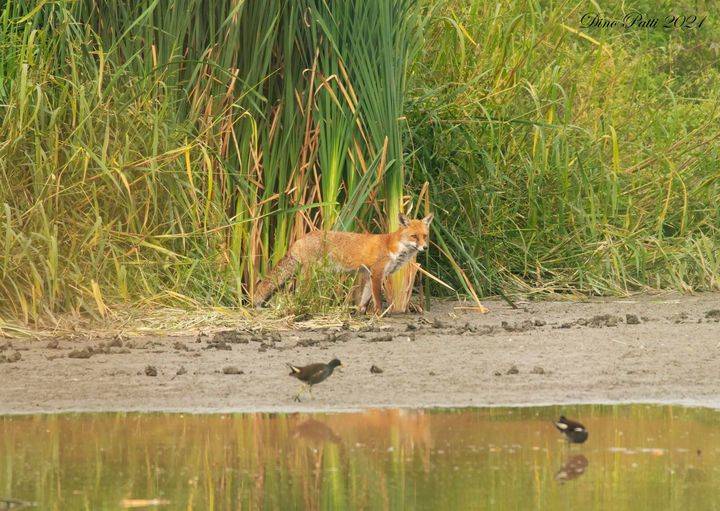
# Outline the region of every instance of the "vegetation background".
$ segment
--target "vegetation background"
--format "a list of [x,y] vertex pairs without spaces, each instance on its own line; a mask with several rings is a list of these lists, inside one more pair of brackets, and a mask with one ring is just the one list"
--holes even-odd
[[[53,323],[61,313],[72,312],[102,317],[124,305],[243,306],[257,281],[299,235],[314,227],[380,231],[395,228],[397,213],[435,211],[434,245],[421,263],[459,293],[555,296],[624,293],[648,289],[708,290],[720,288],[720,66],[720,49],[711,2],[686,0],[677,2],[628,1],[612,9],[592,1],[328,0],[146,0],[8,1],[0,12],[0,317],[35,324]],[[586,11],[617,18],[634,10],[661,18],[660,28],[582,29],[579,20]],[[415,272],[411,269],[389,284],[398,308],[406,306]],[[701,28],[662,28],[665,15],[708,16]],[[449,290],[427,278],[434,296]]]

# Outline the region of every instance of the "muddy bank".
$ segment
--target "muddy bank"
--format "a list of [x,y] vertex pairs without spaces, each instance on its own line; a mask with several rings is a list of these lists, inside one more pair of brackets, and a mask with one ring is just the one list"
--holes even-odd
[[[0,413],[131,410],[144,411],[217,411],[342,410],[375,407],[469,406],[624,401],[677,402],[720,407],[720,293],[685,297],[666,295],[581,303],[561,302],[524,303],[515,311],[502,302],[488,302],[491,313],[483,316],[465,309],[458,302],[438,303],[425,315],[401,315],[358,327],[341,324],[323,329],[308,328],[309,323],[297,323],[295,329],[267,332],[246,329],[163,337],[58,338],[49,340],[0,339]],[[346,367],[313,390],[314,399],[297,404],[291,400],[299,384],[287,375],[286,361],[299,364],[328,360],[338,356]]]

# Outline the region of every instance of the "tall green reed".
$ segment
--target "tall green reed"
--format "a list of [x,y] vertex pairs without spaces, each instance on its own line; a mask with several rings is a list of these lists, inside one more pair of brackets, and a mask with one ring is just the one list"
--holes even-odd
[[[1,19],[0,63],[3,142],[0,146],[0,167],[3,245],[0,252],[2,313],[31,322],[70,310],[105,316],[117,302],[244,305],[259,277],[284,254],[289,244],[304,232],[316,227],[364,228],[372,216],[394,215],[402,206],[403,141],[398,122],[402,111],[402,77],[413,35],[403,24],[415,5],[407,0],[400,11],[391,3],[270,0],[266,2],[147,0],[127,3],[106,0],[28,4],[6,3]],[[383,69],[368,69],[371,61],[393,51]],[[387,38],[376,35],[377,26],[402,25]]]

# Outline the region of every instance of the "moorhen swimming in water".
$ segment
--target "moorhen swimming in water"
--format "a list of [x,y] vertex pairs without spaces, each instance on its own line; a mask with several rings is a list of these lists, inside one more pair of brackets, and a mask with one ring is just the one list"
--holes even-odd
[[291,370],[290,375],[305,383],[306,387],[302,389],[294,398],[295,401],[300,401],[300,396],[306,389],[312,394],[312,386],[317,384],[328,378],[333,372],[336,367],[342,367],[342,362],[336,358],[326,364],[322,363],[316,363],[301,367],[288,364],[288,366]]
[[565,434],[569,442],[574,443],[584,443],[588,437],[588,433],[585,427],[580,423],[576,421],[570,420],[563,416],[560,416],[559,420],[554,423],[557,429],[561,432]]

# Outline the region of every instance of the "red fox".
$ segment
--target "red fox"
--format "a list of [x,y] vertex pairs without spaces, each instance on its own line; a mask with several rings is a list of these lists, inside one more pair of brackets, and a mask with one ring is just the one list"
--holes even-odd
[[337,270],[350,272],[360,270],[366,273],[365,283],[359,305],[360,312],[365,313],[371,297],[377,314],[382,311],[382,284],[385,277],[395,272],[416,255],[428,248],[429,228],[433,218],[433,213],[420,220],[411,220],[401,213],[399,217],[400,227],[396,232],[385,234],[354,233],[333,231],[314,231],[299,239],[292,245],[288,253],[256,288],[253,299],[254,307],[260,307],[294,274],[298,267],[322,260],[326,258]]

